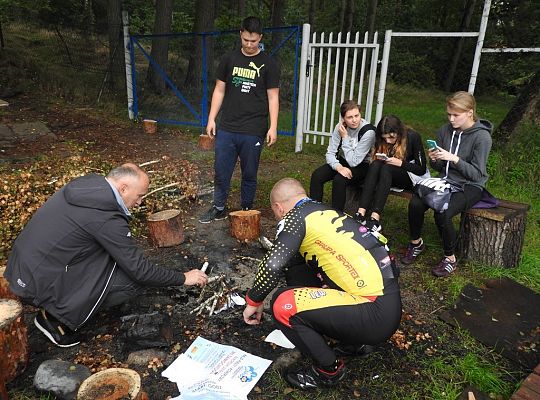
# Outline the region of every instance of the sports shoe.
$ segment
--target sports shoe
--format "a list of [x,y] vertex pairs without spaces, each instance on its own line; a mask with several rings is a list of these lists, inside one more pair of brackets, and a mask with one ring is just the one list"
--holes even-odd
[[365,358],[371,353],[375,351],[375,347],[368,345],[357,345],[339,344],[333,349],[337,357],[356,357]]
[[361,224],[361,225],[365,226],[367,225],[367,221],[365,215],[363,215],[358,212],[356,212],[355,215],[355,220]]
[[342,360],[336,361],[337,367],[335,372],[328,372],[318,367],[312,366],[306,368],[302,368],[295,371],[286,371],[284,378],[291,386],[304,390],[314,389],[324,387],[329,387],[337,385],[346,375],[346,368]]
[[380,232],[382,229],[382,225],[381,227],[380,221],[372,217],[367,222],[365,226],[373,232]]
[[34,320],[35,326],[53,343],[59,347],[69,347],[74,346],[80,343],[80,341],[77,334],[70,329],[44,310],[40,309]]
[[433,276],[434,275],[438,277],[446,277],[453,273],[456,270],[457,266],[457,261],[453,262],[446,257],[443,257],[443,258],[439,264],[432,269]]
[[222,220],[227,218],[227,211],[225,207],[223,210],[218,210],[215,206],[211,206],[213,207],[209,210],[199,218],[199,222],[202,223],[209,223],[215,220]]
[[425,246],[423,240],[421,240],[419,244],[414,245],[416,244],[409,243],[408,247],[407,248],[406,253],[401,259],[401,263],[407,265],[412,264],[421,253],[425,250]]

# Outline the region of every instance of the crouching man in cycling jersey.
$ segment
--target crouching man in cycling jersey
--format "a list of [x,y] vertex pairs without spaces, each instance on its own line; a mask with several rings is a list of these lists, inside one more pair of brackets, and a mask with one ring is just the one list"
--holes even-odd
[[[401,298],[394,265],[384,244],[375,236],[351,217],[309,198],[301,184],[296,179],[286,178],[276,183],[271,192],[270,199],[272,210],[279,221],[275,243],[260,264],[253,287],[247,294],[247,305],[243,313],[244,321],[248,324],[259,324],[261,319],[264,299],[278,284],[280,278],[284,273],[288,285],[275,291],[272,301],[271,310],[275,323],[285,335],[303,354],[313,360],[312,367],[286,371],[283,376],[293,388],[308,389],[335,385],[343,379],[346,373],[344,362],[335,355],[360,354],[364,345],[373,345],[386,340],[397,330],[401,316]],[[329,347],[325,336],[339,341],[340,350]]]

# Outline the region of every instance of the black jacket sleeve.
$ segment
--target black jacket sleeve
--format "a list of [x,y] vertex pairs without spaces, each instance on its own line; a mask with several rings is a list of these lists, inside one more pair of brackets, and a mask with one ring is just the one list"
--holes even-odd
[[407,153],[406,158],[402,165],[402,168],[409,172],[413,173],[415,175],[421,176],[425,174],[426,170],[426,158],[424,148],[422,143],[421,136],[416,132],[411,130],[408,132]]

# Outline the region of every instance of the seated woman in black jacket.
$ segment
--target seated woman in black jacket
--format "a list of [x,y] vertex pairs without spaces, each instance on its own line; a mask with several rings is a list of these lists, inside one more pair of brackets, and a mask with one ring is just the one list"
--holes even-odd
[[[411,190],[416,182],[427,174],[425,153],[420,135],[416,132],[406,128],[399,118],[393,115],[387,115],[380,120],[376,130],[375,144],[372,156],[372,160],[364,184],[357,214],[358,220],[369,228],[376,231],[381,231],[380,218],[391,187],[402,189]],[[367,210],[372,211],[368,220],[367,216]]]

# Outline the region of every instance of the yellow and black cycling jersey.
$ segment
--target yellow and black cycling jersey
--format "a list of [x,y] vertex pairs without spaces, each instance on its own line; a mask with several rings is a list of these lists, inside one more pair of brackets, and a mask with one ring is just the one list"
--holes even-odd
[[247,299],[250,304],[260,304],[271,291],[277,286],[282,273],[289,266],[298,263],[297,257],[301,256],[320,278],[324,286],[369,300],[385,294],[385,280],[394,278],[392,262],[384,245],[372,233],[351,217],[320,203],[307,198],[298,202],[284,217],[279,223],[275,242],[273,247],[265,256],[259,267],[253,288],[248,292]]

